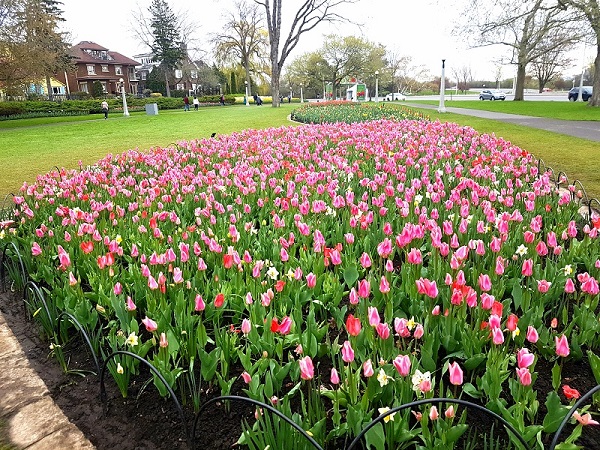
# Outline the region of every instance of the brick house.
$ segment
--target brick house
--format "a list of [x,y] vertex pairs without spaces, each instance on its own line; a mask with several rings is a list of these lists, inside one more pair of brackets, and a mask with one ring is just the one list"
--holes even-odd
[[70,52],[76,70],[70,72],[55,74],[55,78],[66,85],[69,92],[84,92],[91,93],[93,83],[99,80],[107,94],[119,94],[119,80],[123,78],[125,93],[138,94],[138,82],[135,69],[140,63],[117,52],[111,51],[93,42],[83,41],[70,48]]

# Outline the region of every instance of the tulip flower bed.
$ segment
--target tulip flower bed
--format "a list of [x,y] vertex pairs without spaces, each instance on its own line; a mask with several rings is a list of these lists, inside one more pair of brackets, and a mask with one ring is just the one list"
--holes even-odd
[[338,122],[351,123],[385,119],[398,121],[407,119],[414,120],[428,120],[427,116],[405,107],[390,105],[386,105],[383,103],[375,105],[345,101],[331,101],[329,102],[307,103],[293,111],[291,115],[291,119],[304,123],[334,123]]
[[[241,384],[245,396],[268,404],[283,412],[325,448],[341,448],[380,414],[389,414],[364,436],[370,448],[480,448],[481,436],[469,435],[469,412],[459,405],[437,402],[391,413],[391,409],[417,400],[444,397],[474,401],[503,417],[533,449],[548,441],[580,394],[562,377],[566,365],[585,359],[600,378],[598,302],[600,268],[599,219],[582,219],[571,191],[558,191],[547,173],[541,173],[533,156],[503,140],[460,126],[427,120],[382,120],[348,124],[342,123],[247,131],[233,135],[105,157],[93,167],[45,174],[15,197],[15,221],[2,238],[18,247],[27,275],[45,291],[48,311],[32,300],[31,306],[49,336],[55,338],[56,317],[64,310],[73,315],[87,332],[124,397],[140,370],[140,361],[117,351],[129,351],[151,363],[181,399],[200,409],[206,385],[215,387],[225,396]],[[242,442],[250,448],[310,448],[280,421],[257,408],[256,419],[243,424]],[[578,421],[562,439],[574,441],[595,422],[595,406],[586,405],[573,415]],[[544,366],[550,390],[538,396],[538,368]],[[364,107],[351,106],[337,117],[360,118]],[[305,121],[328,114],[306,107]],[[156,374],[153,383],[163,397],[169,392]],[[512,434],[503,434],[508,449],[520,445]],[[393,107],[367,109],[388,112]]]

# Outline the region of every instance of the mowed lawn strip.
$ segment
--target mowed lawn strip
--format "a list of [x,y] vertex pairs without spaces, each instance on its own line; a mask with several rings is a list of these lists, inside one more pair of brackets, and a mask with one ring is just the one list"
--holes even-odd
[[250,106],[206,107],[197,111],[170,110],[162,111],[156,116],[149,116],[144,113],[133,113],[128,119],[117,113],[109,114],[109,119],[105,121],[102,115],[88,116],[86,121],[79,120],[80,116],[74,117],[75,121],[64,121],[57,123],[52,120],[45,123],[38,118],[3,122],[3,124],[13,123],[16,127],[0,129],[0,199],[10,192],[17,193],[24,181],[33,182],[39,174],[46,173],[55,167],[77,168],[80,160],[83,165],[93,164],[108,154],[119,154],[131,149],[145,150],[157,146],[165,147],[180,141],[209,137],[212,133],[227,134],[249,128],[259,129],[294,124],[287,119],[294,105],[286,104],[280,108]]
[[[116,154],[135,148],[143,150],[156,146],[167,146],[178,141],[209,137],[212,133],[227,134],[249,128],[267,128],[293,124],[288,119],[288,115],[298,104],[283,104],[281,108],[251,106],[206,107],[196,111],[160,111],[159,116],[148,116],[143,113],[133,113],[131,117],[125,118],[119,113],[111,113],[106,121],[100,116],[71,117],[57,123],[57,118],[24,120],[0,122],[0,199],[10,192],[17,193],[24,181],[33,182],[38,174],[45,173],[56,167],[77,168],[80,160],[83,165],[92,164],[109,153]],[[600,152],[600,144],[559,134],[501,122],[449,113],[440,114],[433,110],[420,110],[434,120],[449,121],[472,127],[482,133],[495,134],[532,153],[557,172],[564,171],[571,180],[580,179],[591,197],[600,197],[600,161],[597,156]],[[555,102],[520,102],[520,104],[545,103],[546,109],[551,110],[560,103]],[[5,128],[12,122],[13,128]],[[517,102],[501,102],[505,104],[512,104]],[[495,102],[480,102],[488,104]]]
[[[504,101],[457,100],[449,100],[446,96],[445,103],[446,107],[464,108],[482,110],[502,113],[567,120],[582,121],[600,121],[600,108],[591,107],[586,103],[582,102],[536,101],[523,101],[517,102],[508,100]],[[426,100],[413,100],[407,97],[407,102],[415,104],[420,103],[434,105],[438,105],[440,101]]]

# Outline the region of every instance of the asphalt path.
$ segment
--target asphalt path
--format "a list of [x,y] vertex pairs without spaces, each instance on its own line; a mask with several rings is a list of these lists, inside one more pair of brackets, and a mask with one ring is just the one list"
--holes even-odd
[[[596,121],[574,121],[545,118],[495,112],[455,107],[446,107],[446,111],[457,114],[477,117],[505,122],[529,127],[549,131],[593,141],[600,142],[600,122]],[[402,102],[407,106],[418,108],[438,110],[438,106],[418,103]]]

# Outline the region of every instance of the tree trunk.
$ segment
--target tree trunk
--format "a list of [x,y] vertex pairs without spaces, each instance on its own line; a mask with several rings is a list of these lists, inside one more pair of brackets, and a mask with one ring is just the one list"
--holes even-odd
[[46,75],[46,86],[47,90],[48,98],[49,101],[53,101],[53,94],[50,76],[48,75]]
[[280,91],[280,69],[277,63],[272,63],[271,87],[272,107],[280,107],[279,101]]
[[169,72],[166,68],[164,72],[165,74],[165,83],[166,95],[167,97],[171,97],[170,93],[170,89],[168,77],[168,72]]
[[594,66],[593,89],[593,94],[591,99],[589,102],[589,106],[596,106],[596,107],[600,106],[600,36],[598,36],[597,50],[597,54],[595,60]]
[[524,86],[526,73],[526,69],[525,64],[518,63],[517,68],[517,74],[515,90],[514,97],[514,101],[524,101]]

